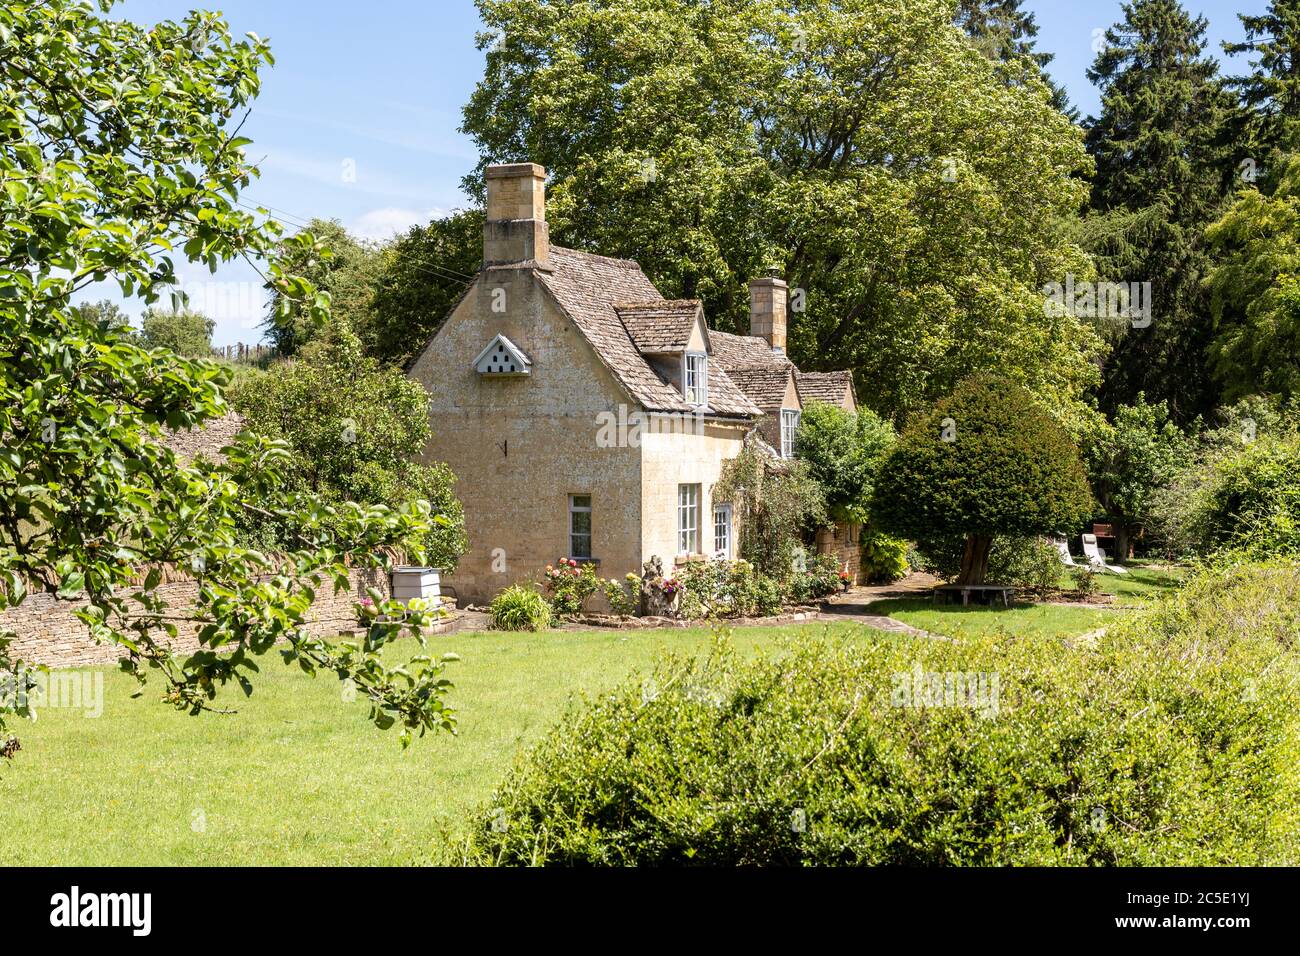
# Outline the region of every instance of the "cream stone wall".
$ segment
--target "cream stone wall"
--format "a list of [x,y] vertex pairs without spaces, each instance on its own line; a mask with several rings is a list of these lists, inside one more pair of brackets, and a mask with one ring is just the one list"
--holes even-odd
[[[469,549],[448,581],[461,601],[486,602],[507,584],[539,579],[543,567],[569,552],[568,495],[592,495],[593,553],[602,576],[619,576],[638,567],[641,559],[641,450],[634,445],[635,427],[617,427],[620,405],[626,422],[632,403],[573,324],[559,310],[528,269],[483,272],[410,371],[428,390],[432,435],[423,459],[446,461],[457,476],[456,492],[464,506]],[[531,375],[521,378],[483,378],[472,370],[472,362],[498,333],[503,333],[532,360]]]
[[[737,426],[687,418],[679,429],[657,426],[648,430],[641,439],[641,523],[643,531],[642,548],[645,561],[656,555],[662,557],[667,568],[678,558],[678,484],[693,483],[701,484],[701,546],[703,554],[712,555],[714,487],[720,475],[723,462],[738,455],[742,449],[747,426]],[[733,540],[737,531],[733,525]]]

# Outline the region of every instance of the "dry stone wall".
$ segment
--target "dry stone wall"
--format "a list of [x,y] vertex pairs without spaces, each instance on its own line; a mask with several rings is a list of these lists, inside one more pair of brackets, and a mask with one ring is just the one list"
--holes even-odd
[[[17,635],[10,647],[11,655],[32,664],[61,667],[113,664],[121,657],[121,650],[114,645],[99,645],[90,637],[87,626],[74,614],[87,602],[60,600],[51,594],[31,594],[20,606],[0,612],[0,630],[11,631]],[[336,594],[331,586],[322,587],[312,608],[309,629],[316,634],[335,634],[353,629],[357,624],[353,604],[366,596],[366,587],[375,587],[387,598],[391,591],[387,572],[360,568],[351,570],[349,588]],[[191,606],[197,593],[197,582],[185,580],[159,586],[156,593],[176,608]],[[182,627],[176,639],[169,643],[174,651],[187,652],[197,649],[196,628]]]

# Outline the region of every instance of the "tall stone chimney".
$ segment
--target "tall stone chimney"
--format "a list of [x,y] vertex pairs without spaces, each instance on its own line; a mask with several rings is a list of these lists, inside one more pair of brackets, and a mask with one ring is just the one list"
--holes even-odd
[[749,284],[750,300],[750,335],[765,338],[773,351],[784,353],[786,348],[788,287],[786,282],[777,278],[766,277],[752,280]]
[[485,171],[486,191],[486,223],[484,229],[484,266],[491,266],[527,264],[549,270],[549,235],[545,215],[545,169],[533,162],[489,166]]

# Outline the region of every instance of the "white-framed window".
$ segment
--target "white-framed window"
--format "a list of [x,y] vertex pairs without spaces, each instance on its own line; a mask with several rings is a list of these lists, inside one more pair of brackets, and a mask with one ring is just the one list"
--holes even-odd
[[574,494],[569,496],[569,526],[570,530],[569,557],[577,559],[593,557],[592,550],[592,496]]
[[708,404],[708,383],[707,356],[703,353],[686,353],[684,358],[683,379],[683,388],[685,400],[692,405],[703,406]]
[[733,555],[732,507],[729,503],[715,504],[713,513],[714,531],[714,554],[730,559]]
[[700,508],[701,486],[697,484],[679,484],[678,489],[678,554],[695,554],[700,552]]
[[781,454],[783,458],[793,458],[795,451],[795,437],[800,421],[801,414],[799,410],[791,409],[782,409],[781,414]]

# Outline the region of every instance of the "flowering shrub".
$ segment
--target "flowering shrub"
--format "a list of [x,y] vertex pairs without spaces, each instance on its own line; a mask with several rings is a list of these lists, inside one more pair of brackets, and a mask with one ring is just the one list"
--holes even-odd
[[622,581],[611,579],[602,580],[601,583],[612,613],[617,616],[628,617],[636,615],[639,609],[639,593],[641,578],[633,572],[629,572]]
[[587,601],[602,586],[593,564],[585,564],[580,567],[575,559],[560,558],[556,565],[547,565],[544,574],[544,583],[549,601],[556,614],[562,616],[571,616],[581,614]]

